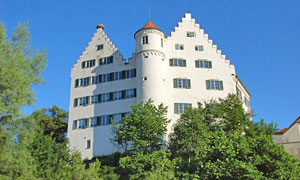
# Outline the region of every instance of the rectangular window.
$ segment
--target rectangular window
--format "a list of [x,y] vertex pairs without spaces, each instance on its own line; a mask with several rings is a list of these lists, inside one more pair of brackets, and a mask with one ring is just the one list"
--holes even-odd
[[85,96],[87,97],[83,97],[79,98],[79,106],[85,106],[89,104],[89,96]]
[[174,103],[174,114],[180,114],[184,113],[185,109],[188,107],[192,107],[192,104],[188,103]]
[[196,35],[196,33],[194,32],[187,32],[187,37],[195,37]]
[[223,90],[223,82],[219,80],[206,80],[206,89],[209,90]]
[[75,82],[75,87],[76,89],[79,85],[79,79],[76,79]]
[[113,118],[116,124],[119,124],[120,123],[122,118],[122,114],[115,114],[114,113]]
[[84,62],[86,61],[82,62],[82,68],[86,68],[85,67],[86,62]]
[[142,39],[142,44],[148,44],[148,36],[143,36]]
[[89,123],[88,119],[83,119],[79,120],[79,129],[83,129],[88,128],[89,124]]
[[118,100],[122,99],[122,91],[116,91],[118,92],[114,92],[113,95],[113,100]]
[[195,67],[198,68],[206,68],[211,69],[212,67],[212,62],[207,60],[195,60]]
[[184,50],[184,45],[182,44],[176,44],[175,47],[176,50]]
[[105,115],[107,116],[101,116],[101,126],[105,126],[110,124],[110,122],[109,115]]
[[76,129],[77,129],[78,125],[77,127],[77,122],[79,121],[75,120],[73,122],[73,130]]
[[101,94],[101,102],[108,102],[110,98],[110,94],[108,93],[104,93],[106,94]]
[[82,62],[82,68],[87,68],[95,66],[95,59],[91,60],[90,60]]
[[236,93],[239,99],[242,101],[242,95],[241,91],[237,86],[236,89]]
[[101,83],[107,82],[107,74],[103,74],[102,76],[101,74]]
[[91,104],[95,104],[98,103],[98,95],[95,95],[91,96]]
[[184,59],[179,59],[173,58],[175,59],[169,59],[169,65],[175,67],[186,67],[186,60]]
[[109,56],[109,57],[100,58],[99,61],[99,65],[103,65],[113,63],[113,56]]
[[86,149],[90,149],[91,147],[91,141],[89,140],[87,140],[87,145]]
[[75,97],[73,106],[76,107],[78,106],[78,98],[76,98]]
[[94,76],[92,77],[91,78],[91,84],[98,84],[98,76]]
[[191,88],[191,84],[190,79],[179,79],[175,78],[177,79],[173,79],[173,87],[176,88],[190,89]]
[[99,44],[101,45],[97,45],[97,51],[99,51],[103,49],[103,44]]
[[161,47],[163,47],[163,39],[161,37]]
[[203,45],[196,45],[195,47],[195,51],[204,51]]
[[101,122],[99,118],[98,117],[94,117],[92,118],[91,119],[91,127],[95,127],[100,126],[100,122]]
[[133,89],[129,90],[126,90],[125,92],[126,96],[125,94],[127,100],[127,98],[131,98],[135,97],[135,90]]
[[250,103],[248,99],[245,97],[244,96],[244,101],[247,107],[249,108],[250,107]]

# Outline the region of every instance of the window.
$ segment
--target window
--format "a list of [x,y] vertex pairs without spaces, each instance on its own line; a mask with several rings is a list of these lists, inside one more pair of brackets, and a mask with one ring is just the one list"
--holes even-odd
[[236,89],[236,93],[239,99],[242,101],[242,95],[241,91],[237,86]]
[[91,104],[95,104],[98,103],[98,95],[95,95],[91,96]]
[[129,69],[129,74],[128,78],[136,77],[136,70],[134,69],[130,70]]
[[101,94],[101,102],[108,102],[110,99],[110,94],[108,93],[104,93],[106,94]]
[[209,90],[213,90],[211,89],[218,90],[223,90],[223,82],[219,80],[206,80],[206,89]]
[[212,67],[212,62],[207,60],[196,60],[195,63],[195,67],[198,68],[207,68],[211,69]]
[[195,47],[195,51],[204,51],[203,45],[196,45]]
[[97,47],[97,51],[99,51],[103,49],[103,44],[98,45],[95,47]]
[[73,123],[73,130],[76,129],[77,129],[77,120],[74,120]]
[[110,120],[109,117],[111,116],[107,115],[105,116],[101,116],[101,126],[105,126],[110,124]]
[[90,77],[88,77],[80,79],[80,85],[81,87],[86,86],[88,86],[90,82]]
[[97,84],[98,82],[98,76],[95,76],[91,77],[92,81],[91,79],[91,84]]
[[109,56],[109,57],[100,58],[99,61],[99,65],[103,65],[113,63],[113,56]]
[[118,92],[114,92],[113,95],[113,100],[118,100],[122,99],[122,91],[116,91]]
[[86,149],[90,149],[91,147],[91,141],[89,140],[87,140],[87,145]]
[[87,97],[83,97],[79,98],[79,106],[85,106],[89,104],[89,96],[85,96]]
[[114,113],[113,118],[116,124],[119,124],[120,123],[122,118],[122,114],[115,114]]
[[76,107],[78,106],[78,98],[76,98],[75,97],[73,106]]
[[173,84],[174,88],[181,88],[190,89],[191,87],[190,79],[173,79]]
[[249,108],[250,107],[250,103],[248,99],[245,97],[244,96],[244,101],[247,107]]
[[142,39],[142,44],[148,44],[148,36],[143,36]]
[[126,96],[125,94],[126,97],[127,98],[125,99],[130,98],[136,97],[135,93],[135,89],[130,89],[132,90],[126,90],[125,92]]
[[94,118],[91,118],[91,127],[101,126],[100,125],[100,121],[101,123],[100,118],[96,117],[92,117]]
[[95,66],[95,59],[91,60],[90,60],[82,62],[82,68],[87,68]]
[[184,113],[185,109],[188,107],[192,107],[192,104],[188,103],[174,103],[174,114],[179,114]]
[[179,59],[173,58],[175,59],[170,59],[169,62],[170,66],[181,67],[186,67],[186,60],[184,59]]
[[175,47],[176,50],[184,50],[184,45],[182,44],[176,44]]
[[163,39],[161,37],[161,47],[163,47]]
[[79,85],[79,79],[76,79],[75,82],[75,87],[76,89]]
[[187,37],[195,37],[196,35],[196,33],[194,32],[187,32]]
[[80,120],[79,121],[79,129],[84,129],[89,127],[89,120],[87,119],[82,119]]

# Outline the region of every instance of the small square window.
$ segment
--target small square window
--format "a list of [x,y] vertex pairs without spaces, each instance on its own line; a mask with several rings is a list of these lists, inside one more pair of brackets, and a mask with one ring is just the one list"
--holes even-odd
[[195,51],[203,51],[204,50],[203,45],[196,45],[195,47]]
[[99,44],[101,45],[97,45],[97,51],[99,51],[103,49],[103,44]]
[[196,33],[194,32],[187,32],[187,37],[195,37],[196,35]]
[[182,44],[176,44],[175,47],[176,50],[184,50],[184,45]]

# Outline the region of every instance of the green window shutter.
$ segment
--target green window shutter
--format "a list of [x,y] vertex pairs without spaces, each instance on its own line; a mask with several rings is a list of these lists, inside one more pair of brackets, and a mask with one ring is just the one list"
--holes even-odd
[[204,50],[203,45],[200,45],[199,47],[199,51],[203,51]]
[[223,90],[223,83],[224,82],[220,81],[219,80],[220,90]]
[[109,101],[112,101],[113,99],[113,92],[109,93]]
[[90,96],[86,96],[85,101],[86,99],[86,105],[88,105],[89,104],[89,100]]
[[179,114],[178,108],[179,110],[178,106],[178,103],[174,103],[174,114]]
[[74,101],[74,107],[77,107],[78,105],[78,98],[75,98]]
[[208,66],[208,68],[212,68],[212,62],[211,61],[207,62],[209,63]]
[[122,99],[126,99],[126,90],[122,90]]
[[114,79],[114,73],[110,73],[110,81],[113,81]]
[[178,84],[177,79],[173,79],[173,86],[174,88],[178,88]]
[[99,75],[98,77],[99,81],[98,79],[99,83],[102,83],[102,75]]
[[79,79],[76,79],[75,82],[75,88],[79,86]]
[[173,66],[173,59],[169,59],[170,66]]
[[198,68],[200,67],[199,62],[199,60],[196,60],[195,63],[195,67]]
[[96,95],[98,96],[98,103],[101,103],[101,94]]
[[85,78],[88,80],[86,80],[87,82],[87,87],[90,83],[90,77]]
[[210,90],[210,80],[206,80],[206,89],[209,90]]
[[191,84],[190,79],[187,79],[187,89],[190,89],[191,88]]
[[186,68],[186,60],[185,59],[181,61],[183,61],[183,64],[182,62],[184,68],[185,66]]
[[134,89],[134,97],[137,97],[137,89]]

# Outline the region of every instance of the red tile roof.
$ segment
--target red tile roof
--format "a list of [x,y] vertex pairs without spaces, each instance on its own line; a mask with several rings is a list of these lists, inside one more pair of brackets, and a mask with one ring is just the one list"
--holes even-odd
[[283,134],[289,129],[296,123],[300,123],[300,115],[288,128],[284,128],[282,129],[278,132],[275,133],[279,135]]
[[150,21],[149,21],[140,29],[159,29],[157,26]]

